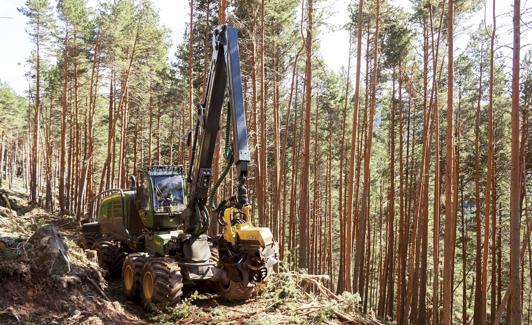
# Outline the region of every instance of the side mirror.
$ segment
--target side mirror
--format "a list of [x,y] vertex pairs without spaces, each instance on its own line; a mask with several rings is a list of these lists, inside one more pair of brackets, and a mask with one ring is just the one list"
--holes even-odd
[[136,177],[133,175],[131,175],[130,178],[130,189],[132,190],[136,190],[137,186]]

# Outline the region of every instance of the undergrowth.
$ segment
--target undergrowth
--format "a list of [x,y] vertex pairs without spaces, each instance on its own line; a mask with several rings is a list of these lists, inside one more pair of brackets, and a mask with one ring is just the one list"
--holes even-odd
[[296,299],[301,296],[301,292],[297,285],[296,281],[293,275],[286,273],[274,273],[269,277],[264,293],[263,291],[262,297],[266,299],[273,299],[283,301],[287,301]]
[[194,314],[197,315],[204,312],[192,303],[197,300],[202,296],[195,290],[190,296],[183,299],[179,304],[170,306],[171,305],[159,306],[154,305],[150,307],[152,307],[153,311],[149,320],[158,324],[173,324],[177,322],[182,319],[187,318]]

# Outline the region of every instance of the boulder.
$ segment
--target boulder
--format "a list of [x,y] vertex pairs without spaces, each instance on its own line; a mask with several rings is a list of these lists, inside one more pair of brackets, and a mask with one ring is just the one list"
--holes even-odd
[[63,275],[69,272],[71,268],[68,253],[68,249],[63,237],[54,225],[48,224],[38,229],[30,238],[28,242],[31,246],[28,251],[28,255],[30,259],[32,270],[50,275]]

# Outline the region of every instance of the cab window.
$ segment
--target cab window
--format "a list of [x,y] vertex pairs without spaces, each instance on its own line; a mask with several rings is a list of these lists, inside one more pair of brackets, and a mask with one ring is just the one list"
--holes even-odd
[[153,188],[153,193],[154,207],[156,212],[180,212],[185,209],[183,179],[181,175],[162,175],[158,176],[152,176]]

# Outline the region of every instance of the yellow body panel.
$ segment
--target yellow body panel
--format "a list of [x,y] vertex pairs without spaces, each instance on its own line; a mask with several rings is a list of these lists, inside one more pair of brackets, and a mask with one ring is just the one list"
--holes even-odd
[[[273,236],[269,228],[263,227],[256,227],[252,224],[250,215],[251,211],[251,206],[247,205],[240,210],[232,207],[224,210],[224,219],[225,227],[223,236],[225,240],[233,245],[237,244],[237,239],[248,241],[256,241],[263,247],[272,243],[273,241]],[[232,225],[231,221],[233,214],[244,214],[245,218],[245,223],[241,223]]]

